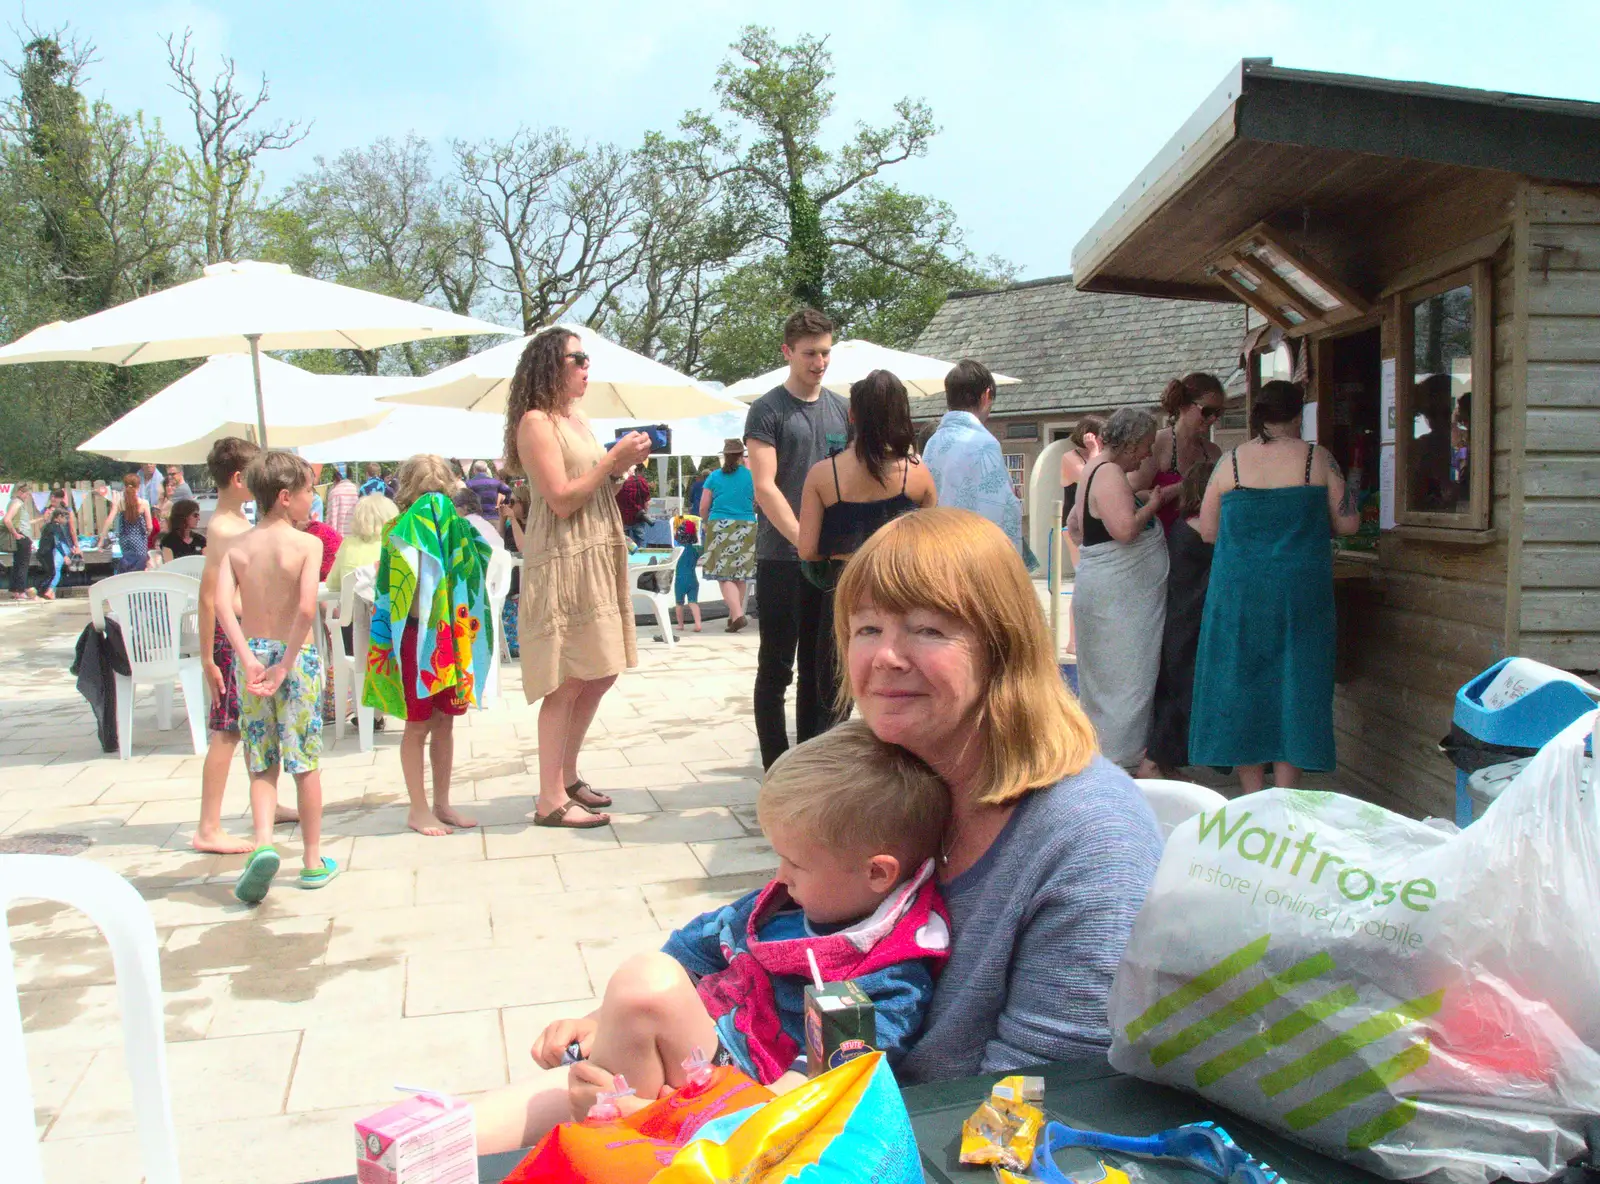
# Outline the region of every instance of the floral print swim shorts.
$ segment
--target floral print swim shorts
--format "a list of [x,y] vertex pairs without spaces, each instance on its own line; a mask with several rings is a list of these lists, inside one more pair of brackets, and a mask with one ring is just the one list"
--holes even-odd
[[[272,697],[264,698],[251,693],[241,669],[236,672],[239,694],[241,731],[248,768],[252,774],[261,774],[278,765],[288,774],[306,774],[319,768],[323,729],[322,706],[324,671],[318,650],[308,645],[302,647],[291,669]],[[247,641],[252,655],[267,668],[281,660],[286,648],[282,641],[252,638]]]

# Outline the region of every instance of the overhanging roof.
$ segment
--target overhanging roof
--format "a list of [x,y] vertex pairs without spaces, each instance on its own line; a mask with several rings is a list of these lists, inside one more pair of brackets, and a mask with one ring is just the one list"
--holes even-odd
[[1354,229],[1371,222],[1384,208],[1486,174],[1600,186],[1600,104],[1273,67],[1270,59],[1243,59],[1073,249],[1074,272],[1080,289],[1231,301],[1233,297],[1206,274],[1205,265],[1223,246],[1258,223],[1291,210]]

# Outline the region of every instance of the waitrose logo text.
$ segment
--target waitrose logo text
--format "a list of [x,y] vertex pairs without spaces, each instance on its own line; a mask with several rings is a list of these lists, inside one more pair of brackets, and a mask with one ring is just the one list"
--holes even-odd
[[1253,814],[1247,810],[1230,821],[1225,806],[1210,814],[1200,813],[1198,835],[1201,845],[1213,840],[1219,852],[1232,848],[1242,859],[1285,872],[1290,876],[1318,885],[1326,872],[1344,898],[1353,902],[1368,902],[1374,907],[1388,906],[1396,901],[1414,912],[1427,913],[1438,894],[1435,882],[1425,878],[1379,881],[1372,873],[1341,856],[1316,846],[1316,831],[1307,831],[1296,840],[1292,823],[1283,835],[1259,826],[1248,826]]

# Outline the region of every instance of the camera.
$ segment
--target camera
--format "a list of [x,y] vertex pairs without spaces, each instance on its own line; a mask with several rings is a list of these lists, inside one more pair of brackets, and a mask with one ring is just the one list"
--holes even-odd
[[652,455],[671,453],[671,429],[666,423],[647,425],[639,425],[616,429],[614,443],[630,433],[639,432],[649,437],[651,446],[650,450]]

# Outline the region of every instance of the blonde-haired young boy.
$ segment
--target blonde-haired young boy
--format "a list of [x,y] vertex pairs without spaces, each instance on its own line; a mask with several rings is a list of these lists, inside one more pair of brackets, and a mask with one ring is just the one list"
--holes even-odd
[[[219,565],[214,606],[219,624],[233,647],[240,704],[240,724],[251,781],[251,803],[255,846],[233,890],[237,899],[254,905],[264,898],[281,862],[272,842],[279,770],[287,770],[296,780],[304,863],[299,879],[302,888],[321,888],[339,872],[336,862],[320,853],[323,665],[315,648],[307,644],[315,616],[322,543],[296,526],[310,517],[313,473],[306,461],[289,452],[267,451],[249,461],[244,479],[257,505],[257,524],[234,541]],[[236,594],[243,613],[235,612]]]
[[[662,952],[633,957],[612,974],[599,1010],[584,1018],[557,1021],[545,1029],[531,1052],[540,1066],[556,1071],[576,1043],[585,1061],[571,1070],[586,1085],[603,1086],[619,1074],[637,1091],[637,1105],[684,1084],[683,1061],[697,1047],[781,1093],[804,1081],[804,987],[811,981],[808,954],[814,955],[824,982],[852,979],[875,1003],[877,1045],[894,1064],[915,1040],[950,945],[949,918],[936,887],[935,858],[949,813],[948,789],[932,770],[905,750],[878,740],[862,721],[845,723],[788,751],[770,769],[757,801],[761,824],[779,859],[778,876],[766,886],[671,933]],[[484,1098],[477,1106],[480,1151],[528,1145],[571,1114],[568,1078],[553,1073]]]

